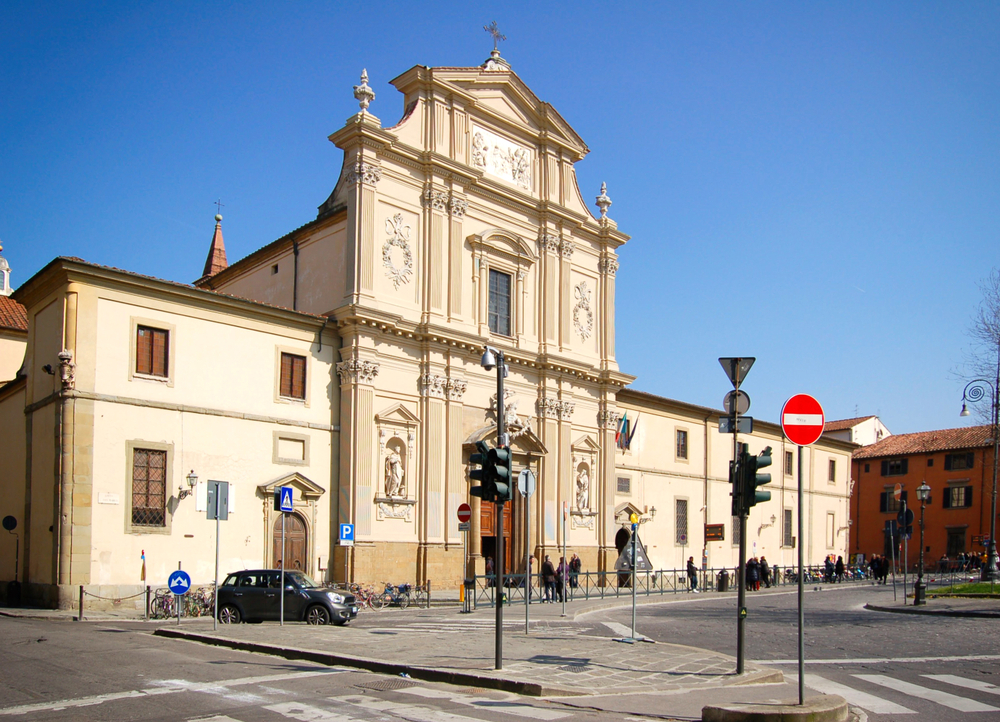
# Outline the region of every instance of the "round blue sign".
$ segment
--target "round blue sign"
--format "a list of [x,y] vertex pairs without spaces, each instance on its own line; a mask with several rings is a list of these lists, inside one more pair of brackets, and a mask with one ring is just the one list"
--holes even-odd
[[178,570],[171,573],[168,579],[168,586],[171,592],[178,595],[186,594],[190,590],[191,584],[190,576],[184,571]]

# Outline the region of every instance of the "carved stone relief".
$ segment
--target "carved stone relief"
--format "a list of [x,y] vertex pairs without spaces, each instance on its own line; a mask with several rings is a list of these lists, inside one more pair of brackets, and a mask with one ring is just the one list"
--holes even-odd
[[440,190],[427,189],[421,198],[421,202],[424,207],[429,207],[433,210],[444,213],[448,211],[449,197],[449,192]]
[[357,359],[350,359],[337,364],[337,371],[342,386],[351,383],[357,383],[372,384],[380,369],[380,363]]
[[466,200],[452,196],[449,201],[449,205],[452,215],[457,218],[463,218],[467,211],[468,203]]
[[[387,270],[386,274],[397,290],[401,284],[408,282],[413,271],[413,255],[409,244],[410,226],[403,224],[403,217],[401,213],[397,213],[390,219],[386,217],[385,226],[388,237],[383,245],[383,264]],[[394,249],[398,249],[398,254],[394,253]]]
[[580,335],[581,339],[586,340],[592,335],[593,325],[593,312],[591,308],[591,292],[587,287],[586,280],[575,286],[574,293],[577,302],[573,310],[573,322],[575,331]]
[[421,375],[418,379],[418,384],[421,396],[437,398],[444,398],[448,381],[446,377],[430,373]]
[[563,401],[553,398],[544,397],[537,400],[537,411],[539,416],[543,418],[557,418],[564,421],[571,420],[573,412],[575,409],[575,402],[569,401]]
[[532,188],[532,151],[517,145],[489,131],[473,126],[472,165],[476,168],[527,190]]
[[616,429],[621,416],[620,412],[605,409],[598,412],[598,423],[599,427],[607,429]]
[[550,234],[542,234],[539,239],[539,242],[545,252],[554,254],[558,254],[560,249],[560,240],[559,236]]
[[[506,432],[511,440],[531,430],[531,420],[530,416],[526,415],[522,417],[517,414],[518,401],[514,396],[513,391],[505,390],[504,397],[504,421]],[[490,408],[495,421],[497,415],[497,395],[494,393],[490,398]]]
[[619,267],[619,263],[617,259],[608,257],[603,259],[599,263],[599,270],[603,273],[613,276],[615,276]]
[[447,379],[446,387],[448,399],[452,401],[461,401],[467,388],[467,381],[459,379]]
[[348,184],[353,184],[362,183],[375,186],[381,179],[381,167],[360,161],[348,167],[346,174],[346,180]]

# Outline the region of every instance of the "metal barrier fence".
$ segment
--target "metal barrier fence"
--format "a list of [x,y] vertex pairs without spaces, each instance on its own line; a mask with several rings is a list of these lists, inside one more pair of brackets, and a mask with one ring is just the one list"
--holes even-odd
[[[611,572],[582,572],[567,577],[567,601],[626,597],[632,594],[630,573]],[[636,594],[641,596],[664,595],[690,592],[689,578],[685,569],[664,569],[636,573]],[[717,592],[736,591],[737,570],[728,568],[711,568],[697,571],[698,592]],[[494,606],[496,599],[495,575],[475,576],[467,590],[472,606]],[[525,574],[504,574],[503,593],[508,604],[525,603]],[[796,567],[771,567],[768,580],[760,579],[760,587],[795,585],[798,580]],[[809,584],[838,582],[836,575],[827,580],[823,564],[805,567],[805,581]],[[545,589],[541,574],[532,574],[530,582],[531,603],[544,601]],[[869,573],[857,567],[845,572],[843,583],[872,583]],[[555,600],[560,601],[559,582],[557,578]]]

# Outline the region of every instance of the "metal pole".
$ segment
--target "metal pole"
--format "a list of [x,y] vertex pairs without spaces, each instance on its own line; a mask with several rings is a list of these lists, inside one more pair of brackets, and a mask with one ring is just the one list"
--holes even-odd
[[[738,569],[736,578],[738,590],[737,609],[737,664],[736,673],[741,675],[744,671],[745,604],[746,518],[743,507],[744,503],[741,499],[739,519],[740,535]],[[741,380],[739,374],[739,361],[733,360],[732,377],[734,381],[734,401],[732,405],[733,423],[733,450],[734,470],[737,469],[737,464],[739,457],[738,430],[739,408],[739,388]],[[738,476],[734,474],[732,492],[735,498],[739,484]]]
[[805,653],[804,636],[804,522],[803,518],[804,498],[803,448],[800,444],[798,451],[797,473],[798,477],[797,489],[798,505],[798,536],[797,540],[798,576],[797,596],[798,612],[798,687],[799,705],[804,705],[804,657]]
[[[503,517],[504,505],[501,501],[496,504],[497,517],[495,522],[496,534],[496,573],[495,636],[495,670],[502,670],[503,600],[504,559],[503,540]],[[506,369],[504,353],[497,351],[497,445],[502,447],[506,445],[504,390],[504,376]]]
[[215,515],[216,521],[216,544],[215,567],[213,611],[213,631],[217,630],[218,614],[218,591],[219,571],[220,549],[220,512],[219,514],[221,483],[216,491],[215,497],[216,505]]
[[562,592],[561,596],[562,598],[561,617],[566,617],[566,598],[568,593],[567,566],[567,535],[568,513],[567,502],[563,501],[563,508],[562,531],[563,540],[562,571]]
[[631,638],[632,642],[636,640],[636,564],[637,561],[636,552],[637,531],[638,525],[633,522],[632,527],[631,552],[631,567],[632,577],[631,582],[632,590],[632,601],[631,624],[632,629]]
[[[178,627],[181,623],[181,595],[175,594],[175,603],[177,611],[177,621]],[[181,570],[181,563],[179,560],[178,565],[178,570]]]
[[918,577],[915,586],[914,605],[923,605],[925,602],[920,591],[924,590],[923,574],[924,568],[924,528],[926,500],[922,498],[921,503],[920,532],[920,541],[918,571]]
[[[532,580],[531,575],[530,524],[530,501],[531,497],[528,493],[523,495],[525,503],[525,634],[529,634],[529,610]],[[529,458],[529,470],[530,468],[530,456]]]
[[904,600],[903,601],[904,605],[906,604],[907,590],[907,577],[908,555],[908,536],[906,533],[907,526],[906,519],[907,504],[904,498],[902,505],[904,524],[901,533],[903,541],[903,555],[901,563],[903,570]]
[[285,523],[286,513],[282,511],[281,547],[282,553],[280,579],[280,601],[279,605],[280,609],[280,626],[283,626],[284,622],[285,572],[285,560],[286,556],[285,537]]

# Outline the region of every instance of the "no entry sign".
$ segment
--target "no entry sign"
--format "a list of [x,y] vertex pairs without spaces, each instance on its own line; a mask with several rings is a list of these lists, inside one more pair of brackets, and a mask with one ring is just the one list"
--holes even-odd
[[459,505],[457,510],[457,514],[459,521],[463,523],[467,522],[471,519],[472,511],[470,507],[466,502]]
[[813,397],[807,394],[797,394],[786,401],[781,412],[781,426],[786,437],[792,442],[801,446],[809,446],[819,439],[823,432],[825,419],[823,410],[819,402]]

